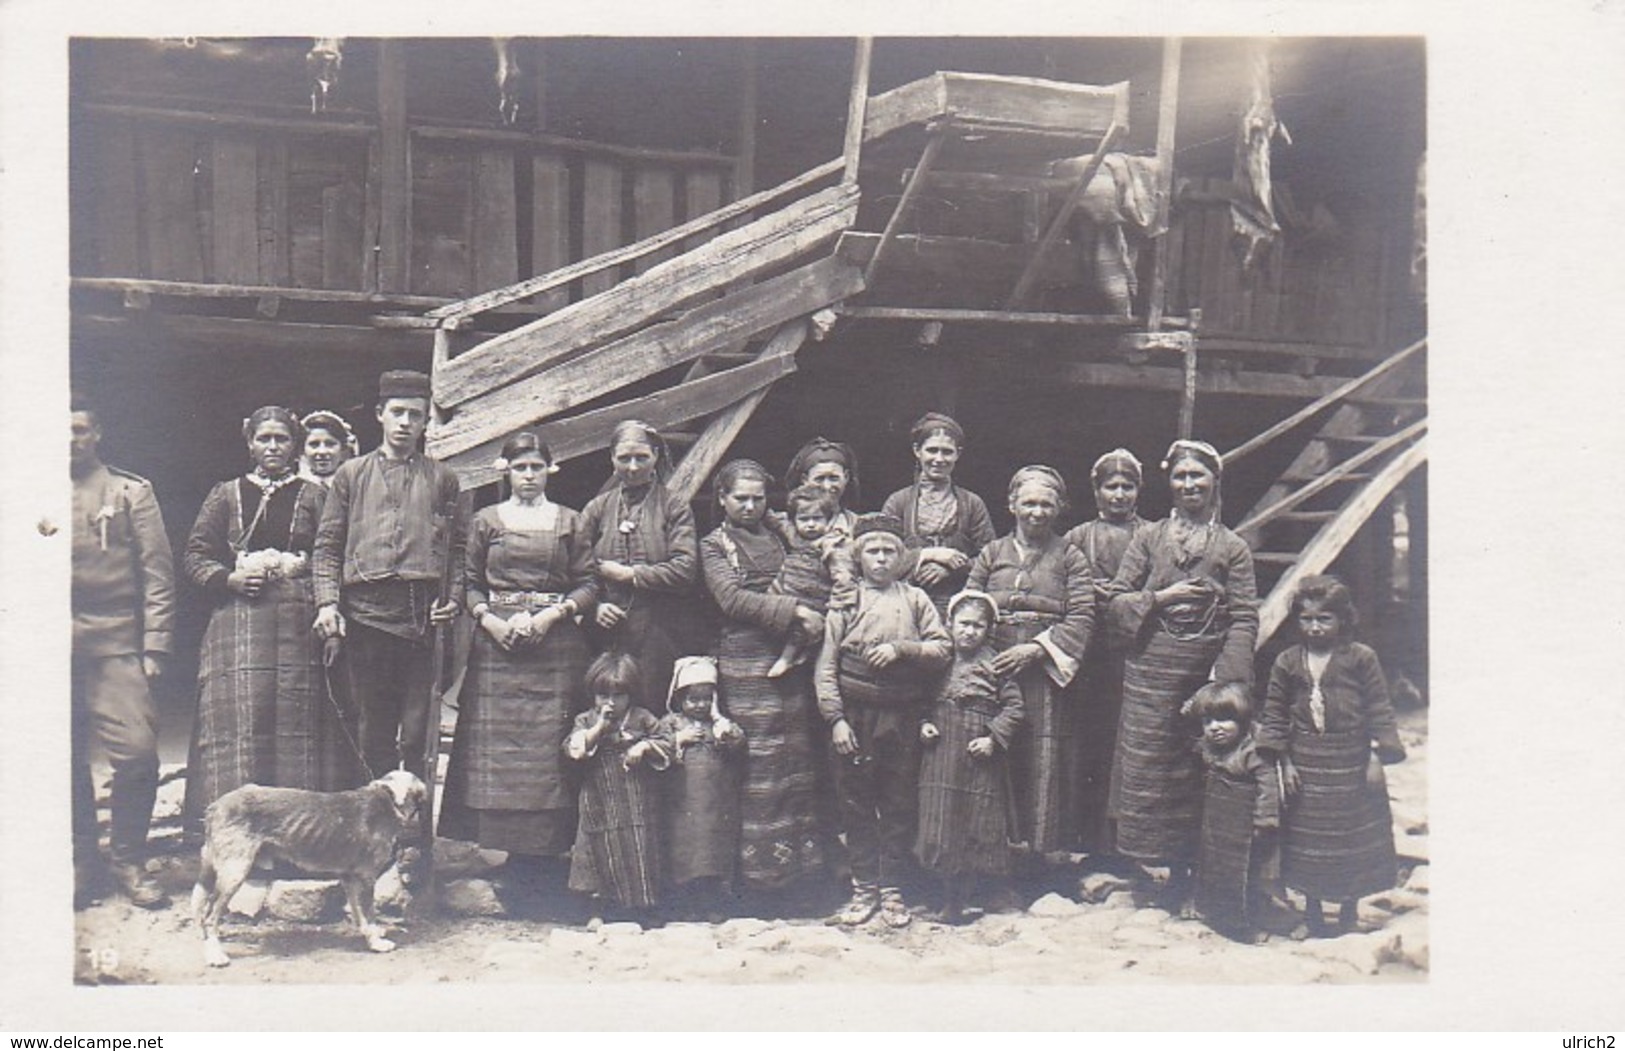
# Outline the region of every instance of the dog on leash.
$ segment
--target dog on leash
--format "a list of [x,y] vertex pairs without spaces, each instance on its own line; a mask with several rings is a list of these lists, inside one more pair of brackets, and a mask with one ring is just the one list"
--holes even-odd
[[219,938],[219,924],[228,904],[259,862],[282,860],[314,876],[329,876],[341,880],[352,916],[370,951],[387,953],[395,948],[373,913],[374,883],[395,858],[399,841],[419,835],[421,809],[428,804],[427,788],[415,774],[395,769],[359,789],[336,792],[245,785],[223,795],[206,809],[200,874],[192,896],[192,909],[205,941],[205,962],[219,968],[230,963]]

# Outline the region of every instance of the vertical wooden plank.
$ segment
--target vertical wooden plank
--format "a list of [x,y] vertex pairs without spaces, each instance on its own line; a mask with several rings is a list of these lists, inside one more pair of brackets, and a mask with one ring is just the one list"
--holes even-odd
[[213,189],[212,200],[213,276],[215,281],[230,284],[260,284],[257,188],[258,184],[257,148],[254,140],[221,134],[213,142]]
[[[739,123],[736,162],[733,174],[733,190],[735,199],[750,195],[755,190],[755,162],[758,114],[758,76],[757,43],[752,38],[742,41]],[[867,64],[865,63],[865,81],[867,77]]]
[[324,213],[324,191],[329,182],[321,166],[323,160],[310,141],[297,141],[290,145],[288,161],[288,232],[289,280],[294,287],[318,288],[323,286],[322,247],[322,228]]
[[475,294],[515,283],[518,279],[517,211],[514,157],[510,150],[488,150],[480,152],[474,159],[471,230],[473,275],[471,292]]
[[414,220],[412,251],[413,269],[410,292],[461,298],[472,294],[471,240],[473,167],[469,156],[460,150],[420,148],[414,151],[412,209]]
[[[845,160],[842,182],[849,184],[857,182],[860,165],[861,148],[867,109],[873,42],[872,37],[859,37],[855,42],[853,70],[849,91],[849,106],[844,137],[843,154]],[[750,99],[753,109],[755,104],[754,62],[751,64]]]
[[1169,225],[1166,235],[1166,275],[1165,306],[1169,313],[1180,314],[1186,311],[1184,259],[1184,245],[1186,230],[1186,213],[1190,209],[1182,209],[1177,215],[1170,208]]
[[134,277],[143,275],[139,240],[140,209],[138,203],[138,182],[135,131],[128,119],[107,119],[97,121],[92,130],[96,137],[95,203],[99,252],[98,272],[104,276]]
[[[633,181],[634,225],[634,240],[640,240],[675,226],[675,175],[671,170],[659,168],[640,168],[635,172]],[[641,258],[635,264],[636,272],[641,273],[656,264],[672,257],[673,251],[668,248]]]
[[[690,170],[685,176],[684,187],[687,220],[695,219],[721,207],[723,195],[722,175],[715,171]],[[716,229],[687,238],[683,243],[683,250],[687,251],[707,242],[717,234]]]
[[379,136],[369,136],[365,173],[362,230],[361,288],[369,292],[379,292],[379,272],[381,208],[381,149]]
[[288,285],[291,281],[290,268],[289,183],[289,151],[286,139],[262,140],[257,151],[257,191],[256,232],[261,282],[272,285]]
[[[588,258],[622,245],[622,194],[623,174],[619,167],[605,161],[587,160],[584,166],[583,235],[583,254]],[[618,283],[619,275],[615,269],[588,276],[583,281],[584,296],[593,295]]]
[[406,108],[406,44],[404,40],[385,38],[378,45],[378,98],[380,129],[380,184],[381,212],[379,236],[379,284],[382,291],[407,292],[411,284],[412,213],[411,154]]
[[1225,206],[1203,203],[1202,288],[1203,328],[1205,333],[1211,335],[1227,332],[1221,300],[1221,285],[1224,260],[1222,254],[1225,237],[1228,230],[1228,215]]
[[353,290],[361,287],[361,261],[360,240],[362,217],[362,195],[359,181],[348,178],[323,190],[322,247],[323,288]]
[[198,282],[205,280],[195,185],[196,141],[191,131],[155,126],[143,129],[139,137],[144,191],[143,222],[146,234],[148,275],[157,279]]
[[[1155,191],[1156,227],[1166,228],[1171,211],[1170,190],[1172,184],[1175,138],[1182,52],[1182,38],[1172,37],[1163,41],[1156,144],[1156,155],[1159,163]],[[1167,277],[1170,261],[1168,238],[1166,234],[1153,245],[1154,252],[1151,285],[1147,298],[1148,329],[1159,330],[1167,299]]]
[[[532,160],[533,188],[533,209],[532,268],[534,274],[546,274],[570,263],[570,175],[568,165],[562,157],[537,154]],[[568,303],[568,286],[540,294],[535,300],[538,306],[549,311],[558,309]]]
[[536,39],[533,46],[531,68],[535,91],[535,111],[534,126],[536,131],[545,132],[549,130],[551,118],[550,97],[551,65],[558,53],[557,48],[551,48],[545,39]]

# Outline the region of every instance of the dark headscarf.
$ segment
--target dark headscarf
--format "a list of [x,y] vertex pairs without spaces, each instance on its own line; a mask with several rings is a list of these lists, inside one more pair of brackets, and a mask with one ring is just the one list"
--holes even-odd
[[848,444],[830,441],[820,436],[809,441],[796,453],[787,470],[787,483],[793,487],[804,484],[811,469],[819,463],[838,463],[845,469],[847,476],[847,485],[843,493],[843,506],[854,504],[859,500],[859,486],[857,460],[854,452]]

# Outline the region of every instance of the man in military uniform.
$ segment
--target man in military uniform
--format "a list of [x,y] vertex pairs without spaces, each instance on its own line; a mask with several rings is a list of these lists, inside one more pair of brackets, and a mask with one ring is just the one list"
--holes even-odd
[[149,687],[173,648],[174,578],[172,554],[154,491],[145,479],[103,464],[99,457],[100,427],[94,412],[76,397],[71,407],[70,471],[73,490],[72,602],[73,634],[71,680],[73,785],[72,790],[76,905],[88,900],[99,863],[94,789],[89,765],[92,734],[107,754],[113,768],[110,835],[111,873],[119,891],[143,908],[164,908],[168,898],[143,867],[148,829],[158,787],[157,712]]

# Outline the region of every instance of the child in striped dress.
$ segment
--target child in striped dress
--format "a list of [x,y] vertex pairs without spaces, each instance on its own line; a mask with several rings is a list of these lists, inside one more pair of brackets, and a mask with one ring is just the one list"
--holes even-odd
[[935,701],[919,731],[925,751],[920,766],[918,828],[915,853],[923,866],[944,880],[943,922],[960,923],[965,893],[976,876],[1005,878],[1010,870],[1011,805],[1005,756],[1023,716],[1022,694],[1014,678],[997,677],[990,665],[995,652],[987,640],[998,615],[995,600],[982,591],[963,591],[947,603],[948,627],[954,650],[953,663],[937,689]]
[[1294,611],[1302,642],[1282,652],[1274,662],[1267,689],[1258,740],[1259,751],[1278,760],[1288,801],[1282,828],[1282,876],[1284,884],[1306,895],[1306,928],[1312,936],[1327,933],[1322,901],[1340,902],[1338,924],[1343,931],[1355,926],[1358,898],[1390,889],[1398,879],[1391,813],[1382,766],[1406,758],[1383,671],[1374,650],[1350,638],[1357,618],[1349,588],[1330,575],[1304,578],[1294,598]]
[[1258,928],[1268,903],[1268,884],[1273,873],[1275,841],[1279,824],[1280,790],[1274,765],[1260,757],[1249,729],[1252,706],[1248,688],[1239,682],[1206,684],[1186,704],[1184,713],[1201,723],[1202,735],[1196,746],[1205,768],[1203,811],[1196,871],[1195,912],[1216,932],[1246,943],[1265,940]]
[[[823,488],[803,484],[786,496],[786,516],[790,528],[786,537],[789,549],[769,593],[792,597],[821,613],[827,610],[835,592],[850,593],[856,585],[848,534],[837,522],[840,510],[836,497]],[[782,653],[769,670],[768,677],[778,678],[809,659],[821,640],[809,638],[793,628],[786,639]]]
[[593,896],[595,914],[605,900],[640,913],[656,905],[660,886],[661,820],[655,773],[669,767],[676,747],[662,732],[653,713],[631,704],[639,686],[639,672],[633,657],[614,651],[600,655],[587,669],[586,684],[593,697],[593,708],[578,715],[564,746],[567,757],[584,765],[577,836],[572,852],[569,888]]

